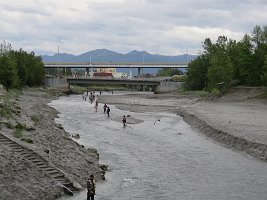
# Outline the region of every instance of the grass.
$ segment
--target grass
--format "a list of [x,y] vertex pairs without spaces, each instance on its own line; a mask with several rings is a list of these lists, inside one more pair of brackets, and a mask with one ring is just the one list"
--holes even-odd
[[208,97],[210,96],[210,92],[203,90],[196,90],[194,91],[190,90],[186,90],[182,89],[178,91],[179,94],[188,95],[190,95],[202,97]]
[[14,129],[14,127],[9,121],[7,124],[6,122],[6,127],[10,129]]
[[3,103],[1,108],[0,109],[0,115],[1,117],[5,117],[7,119],[13,118],[13,113],[12,113],[14,106],[15,108],[15,103],[14,103],[16,98],[21,94],[21,90],[13,89],[14,90],[9,90],[0,100]]
[[13,115],[9,106],[5,103],[4,103],[2,108],[0,110],[0,116],[5,118],[8,119],[13,117]]
[[21,138],[22,137],[22,133],[23,129],[16,128],[15,133],[14,131],[14,136],[17,138]]
[[32,115],[31,118],[31,120],[35,122],[35,124],[39,122],[40,121],[40,117],[36,115]]

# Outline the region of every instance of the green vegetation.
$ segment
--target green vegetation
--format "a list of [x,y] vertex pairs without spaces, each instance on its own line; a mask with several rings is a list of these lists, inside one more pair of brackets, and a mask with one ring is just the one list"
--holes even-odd
[[9,122],[7,122],[6,125],[6,127],[10,129],[14,129],[13,125]]
[[13,118],[12,109],[11,109],[14,105],[10,100],[10,99],[13,94],[13,92],[9,91],[9,92],[5,94],[1,101],[2,101],[1,107],[0,110],[0,116],[6,118],[6,119]]
[[21,138],[22,136],[22,130],[24,129],[16,128],[14,134],[15,137],[17,138]]
[[31,118],[31,120],[35,122],[35,124],[39,122],[40,121],[40,117],[36,115],[32,115]]
[[173,75],[171,79],[171,81],[178,82],[185,82],[187,77],[185,76],[187,75]]
[[204,52],[189,64],[185,88],[189,90],[206,90],[211,92],[216,96],[225,91],[230,87],[234,85],[243,85],[256,86],[267,85],[267,25],[265,26],[256,26],[252,32],[251,36],[245,34],[242,40],[238,41],[230,39],[225,36],[219,36],[215,44],[208,37],[203,43]]
[[172,68],[166,68],[159,70],[157,74],[157,76],[168,76],[179,75],[183,75],[183,72],[178,69]]
[[0,83],[8,90],[12,88],[20,88],[24,86],[37,86],[43,84],[45,73],[44,65],[40,56],[35,56],[34,52],[28,53],[21,49],[18,51],[12,50],[11,44],[2,43],[4,44],[0,44]]

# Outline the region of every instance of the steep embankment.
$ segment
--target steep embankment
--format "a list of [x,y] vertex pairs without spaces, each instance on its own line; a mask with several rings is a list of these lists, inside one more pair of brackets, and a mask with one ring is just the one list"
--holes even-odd
[[0,137],[0,178],[1,182],[0,187],[0,199],[47,199],[51,200],[63,195],[66,189],[70,191],[85,185],[87,177],[93,172],[99,180],[104,178],[104,174],[105,166],[99,165],[99,155],[95,149],[87,149],[72,140],[70,135],[63,129],[61,125],[55,123],[54,118],[57,117],[57,111],[46,104],[56,97],[48,92],[39,89],[27,89],[22,92],[24,93],[17,96],[13,94],[7,98],[2,96],[0,126],[1,124],[1,133],[10,138]]

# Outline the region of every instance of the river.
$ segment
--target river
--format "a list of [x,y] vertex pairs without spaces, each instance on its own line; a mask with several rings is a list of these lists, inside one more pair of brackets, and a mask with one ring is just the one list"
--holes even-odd
[[[100,110],[96,113],[92,104],[84,101],[80,95],[72,95],[52,101],[51,106],[57,109],[60,113],[56,121],[64,126],[66,131],[72,134],[80,134],[80,139],[75,140],[84,146],[97,149],[100,156],[100,162],[108,165],[109,170],[106,174],[106,181],[97,182],[97,194],[95,199],[100,200],[153,200],[157,199],[166,200],[267,200],[267,164],[256,160],[250,157],[223,147],[208,140],[196,130],[184,122],[181,117],[170,113],[134,113],[117,109],[111,105],[111,115],[109,119],[102,111],[103,104],[99,105]],[[145,122],[138,124],[128,124],[124,129],[121,122],[114,121],[113,119],[125,115],[130,115]],[[87,199],[85,190],[72,197],[63,197],[62,200],[76,200]]]

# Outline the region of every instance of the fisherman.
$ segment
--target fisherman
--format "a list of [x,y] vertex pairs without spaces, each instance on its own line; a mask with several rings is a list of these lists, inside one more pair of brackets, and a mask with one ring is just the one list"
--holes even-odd
[[87,191],[88,189],[87,196],[87,200],[94,200],[95,190],[96,186],[95,185],[94,176],[95,175],[91,174],[89,179],[87,181]]
[[107,104],[105,103],[103,107],[104,111],[105,114],[107,109]]
[[92,105],[94,98],[92,92],[91,92],[89,98]]
[[111,108],[107,107],[107,112],[106,110],[108,117],[110,117],[110,109]]
[[126,117],[124,115],[122,120],[123,124],[124,128],[126,125]]
[[95,110],[97,113],[98,105],[98,94],[97,97],[95,99]]

